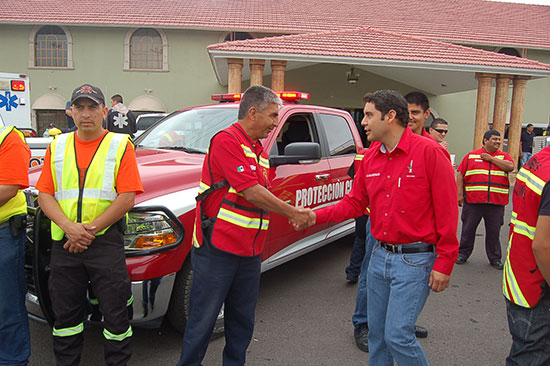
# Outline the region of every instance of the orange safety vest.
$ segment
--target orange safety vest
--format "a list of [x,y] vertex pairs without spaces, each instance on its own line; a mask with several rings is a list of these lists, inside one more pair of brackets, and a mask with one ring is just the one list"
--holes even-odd
[[[464,189],[466,193],[466,202],[471,203],[487,203],[499,205],[505,205],[508,203],[509,191],[509,186],[508,173],[504,171],[495,165],[485,160],[481,159],[480,155],[487,152],[484,148],[480,148],[469,153],[465,158],[467,158],[467,169],[464,176]],[[492,156],[503,160],[509,154],[498,150]]]
[[510,228],[510,237],[506,260],[503,273],[503,292],[506,298],[512,302],[525,308],[530,308],[536,305],[539,300],[545,281],[537,265],[532,248],[532,244],[535,234],[542,192],[550,177],[550,147],[546,147],[531,158],[529,162],[518,172],[514,189],[512,218]]
[[[197,204],[195,222],[192,242],[195,247],[200,247],[203,243],[203,230],[211,226],[211,235],[210,242],[217,249],[241,256],[255,256],[262,253],[270,217],[269,213],[253,205],[245,199],[242,193],[238,193],[225,179],[219,182],[212,182],[212,176],[210,168],[210,157],[208,152],[205,157],[205,164],[208,169],[203,168],[199,189],[199,194],[196,198]],[[269,170],[269,160],[264,150],[258,157],[254,152],[251,141],[241,133],[237,134],[232,132],[231,127],[219,132],[230,134],[239,143],[248,162],[251,166],[255,166],[260,182],[267,187]],[[203,213],[202,206],[209,194],[218,189],[222,189],[226,191],[216,217],[210,218]]]

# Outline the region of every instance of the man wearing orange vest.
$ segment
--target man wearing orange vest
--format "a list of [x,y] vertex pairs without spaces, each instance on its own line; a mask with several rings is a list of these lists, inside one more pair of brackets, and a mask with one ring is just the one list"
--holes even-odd
[[546,147],[527,162],[518,173],[513,196],[513,210],[510,229],[510,239],[503,277],[503,292],[506,299],[508,321],[513,343],[505,365],[526,365],[535,366],[550,365],[550,259],[550,183],[550,147]]
[[214,136],[211,140],[209,150],[205,157],[197,200],[195,226],[192,239],[193,244],[191,256],[193,271],[189,315],[184,335],[182,352],[177,366],[199,366],[204,358],[217,317],[223,304],[226,345],[223,352],[223,366],[245,365],[246,351],[252,337],[254,325],[254,315],[259,289],[262,250],[270,219],[270,212],[286,216],[293,224],[302,225],[308,222],[308,215],[279,199],[268,190],[270,183],[269,161],[260,141],[278,126],[278,117],[281,101],[274,92],[264,86],[252,86],[243,94],[239,108],[238,121]]
[[501,139],[499,131],[489,130],[483,135],[483,147],[467,154],[462,161],[458,169],[457,185],[459,206],[463,206],[461,218],[463,223],[460,243],[459,256],[455,264],[464,264],[473,251],[476,230],[482,218],[484,219],[486,236],[485,240],[487,256],[491,265],[495,268],[501,270],[503,269],[501,247],[499,238],[500,228],[503,224],[504,210],[505,206],[508,202],[509,188],[508,173],[514,169],[514,164],[510,154],[499,150]]

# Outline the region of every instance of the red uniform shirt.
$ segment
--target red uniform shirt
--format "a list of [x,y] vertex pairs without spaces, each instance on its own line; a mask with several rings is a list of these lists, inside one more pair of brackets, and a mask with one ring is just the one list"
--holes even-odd
[[19,185],[20,189],[28,188],[29,184],[28,174],[30,155],[31,155],[29,147],[23,142],[21,138],[16,132],[12,131],[5,138],[0,147],[0,185]]
[[406,244],[420,241],[436,245],[437,256],[433,269],[444,274],[450,274],[458,255],[457,225],[458,214],[457,190],[453,171],[447,152],[439,144],[414,134],[407,127],[393,152],[387,152],[383,145],[368,149],[357,173],[351,192],[336,205],[317,210],[317,223],[341,221],[359,216],[363,213],[366,207],[370,206],[372,223],[371,230],[373,235],[377,240],[393,244]]
[[[264,172],[255,167],[253,168],[245,155],[239,142],[233,137],[226,133],[221,133],[216,136],[212,142],[208,153],[210,156],[210,167],[213,177],[213,182],[219,182],[225,179],[229,182],[229,185],[239,192],[257,184],[264,186],[266,178]],[[214,191],[206,200],[203,206],[204,213],[209,217],[216,217],[223,198],[229,187],[223,187],[225,188]],[[228,128],[229,132],[235,136],[241,135],[248,139],[250,139],[239,124],[236,123]],[[252,141],[251,146],[258,157],[263,150],[263,147],[259,141],[256,142]],[[208,163],[204,164],[203,176],[208,175]]]

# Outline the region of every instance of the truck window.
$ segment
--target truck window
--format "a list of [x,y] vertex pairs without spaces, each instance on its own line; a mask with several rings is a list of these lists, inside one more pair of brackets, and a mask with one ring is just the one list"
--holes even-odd
[[320,113],[320,120],[328,141],[330,156],[337,156],[351,154],[356,154],[356,148],[353,135],[346,119],[342,116]]
[[312,114],[305,114],[296,114],[291,116],[287,119],[277,137],[277,142],[272,149],[270,155],[284,155],[284,150],[287,144],[298,142],[319,142],[313,126],[313,119]]

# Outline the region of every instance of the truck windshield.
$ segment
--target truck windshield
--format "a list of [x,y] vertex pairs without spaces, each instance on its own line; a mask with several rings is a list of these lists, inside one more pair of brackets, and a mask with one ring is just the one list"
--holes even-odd
[[148,131],[137,139],[136,143],[138,147],[166,149],[179,149],[189,152],[206,153],[210,140],[215,133],[227,127],[237,121],[238,112],[238,108],[224,108],[201,107],[174,114],[152,129]]

